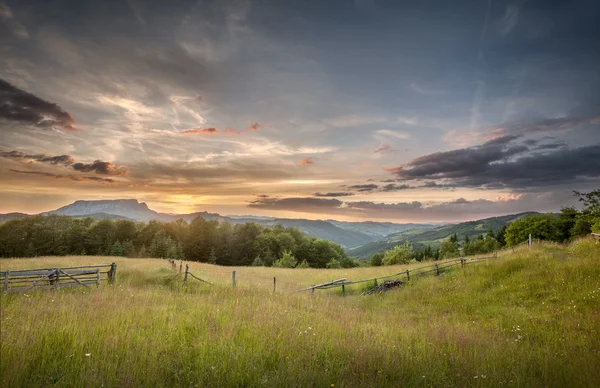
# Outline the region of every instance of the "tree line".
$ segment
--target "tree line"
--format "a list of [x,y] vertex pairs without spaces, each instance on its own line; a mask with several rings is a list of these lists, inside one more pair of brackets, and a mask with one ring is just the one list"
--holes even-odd
[[566,243],[578,238],[586,236],[593,232],[600,233],[600,189],[587,193],[573,192],[583,206],[582,211],[578,210],[574,207],[563,207],[558,214],[536,214],[523,217],[514,221],[495,232],[491,230],[471,240],[467,233],[461,242],[459,236],[455,233],[441,243],[439,249],[435,250],[428,246],[423,249],[414,249],[410,243],[406,242],[383,252],[374,253],[369,263],[374,266],[385,265],[404,264],[425,259],[446,259],[488,253],[501,249],[514,246],[528,240],[530,233],[533,239],[537,239],[562,243]]
[[272,227],[263,227],[255,223],[236,224],[207,220],[199,217],[189,222],[180,219],[172,222],[151,221],[147,223],[127,220],[95,220],[91,218],[74,218],[67,216],[51,215],[45,216],[37,215],[8,221],[0,225],[0,257],[29,257],[59,255],[93,255],[182,259],[231,266],[265,266],[331,268],[345,268],[359,265],[357,261],[348,257],[339,244],[306,235],[294,228],[285,228],[280,225]]

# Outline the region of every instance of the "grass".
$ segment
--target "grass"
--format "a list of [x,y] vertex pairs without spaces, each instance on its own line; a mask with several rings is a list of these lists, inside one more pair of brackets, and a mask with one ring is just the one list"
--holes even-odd
[[[357,280],[396,273],[407,267],[383,267],[336,270],[253,268],[236,268],[238,287],[231,289],[231,269],[196,263],[190,264],[193,274],[217,284],[213,287],[191,280],[185,285],[164,261],[152,259],[128,259],[93,257],[63,257],[1,260],[2,269],[46,267],[118,262],[117,284],[93,289],[67,289],[0,296],[1,318],[0,383],[7,387],[50,386],[74,387],[85,386],[182,386],[189,387],[220,386],[303,386],[326,387],[390,386],[594,386],[600,379],[600,245],[592,240],[581,240],[568,247],[542,244],[531,251],[520,249],[494,261],[473,264],[441,275],[414,279],[398,291],[365,297],[337,295],[335,290],[292,294],[286,293],[309,285],[343,277]],[[272,277],[278,278],[278,293],[272,295]]]

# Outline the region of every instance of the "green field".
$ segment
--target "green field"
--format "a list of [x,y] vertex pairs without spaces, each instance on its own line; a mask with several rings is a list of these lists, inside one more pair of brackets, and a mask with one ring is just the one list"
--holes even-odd
[[[413,279],[399,290],[373,296],[359,296],[359,285],[345,297],[336,290],[289,294],[292,290],[344,276],[354,280],[392,274],[408,267],[378,267],[330,270],[314,269],[236,268],[239,287],[231,288],[231,268],[196,263],[190,264],[193,274],[217,284],[213,287],[196,281],[183,284],[182,278],[161,259],[130,259],[103,257],[61,257],[0,260],[2,270],[118,262],[117,283],[90,289],[66,289],[1,295],[1,335],[0,380],[2,387],[58,386],[67,387],[99,386],[270,387],[473,386],[592,387],[600,381],[600,243],[587,238],[566,247],[542,244],[530,251],[525,248],[492,261],[477,263],[436,276]],[[278,291],[273,295],[273,276],[278,280]]]

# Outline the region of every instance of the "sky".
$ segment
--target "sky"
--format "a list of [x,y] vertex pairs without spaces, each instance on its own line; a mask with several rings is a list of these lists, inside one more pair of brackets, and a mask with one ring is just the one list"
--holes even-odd
[[0,3],[0,213],[48,211],[77,200],[135,198],[157,211],[170,213],[215,212],[225,215],[251,215],[295,218],[411,222],[454,222],[529,211],[554,211],[577,203],[572,190],[587,191],[600,188],[600,4],[595,0],[554,1],[444,0],[320,0],[147,1],[135,0],[19,0]]

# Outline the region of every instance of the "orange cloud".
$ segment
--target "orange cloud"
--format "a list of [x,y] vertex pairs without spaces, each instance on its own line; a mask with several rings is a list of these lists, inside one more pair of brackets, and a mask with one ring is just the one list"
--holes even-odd
[[237,136],[242,135],[243,132],[235,130],[236,129],[230,128],[226,128],[225,131],[225,133],[232,135],[233,135]]
[[216,128],[199,128],[187,130],[178,133],[184,135],[203,134],[207,134],[211,135],[215,134],[219,132]]
[[305,158],[300,161],[300,165],[302,166],[306,166],[313,165],[314,163],[309,157]]
[[253,131],[257,131],[259,129],[263,127],[263,125],[259,123],[255,122],[256,123],[251,124],[249,128],[247,129]]

